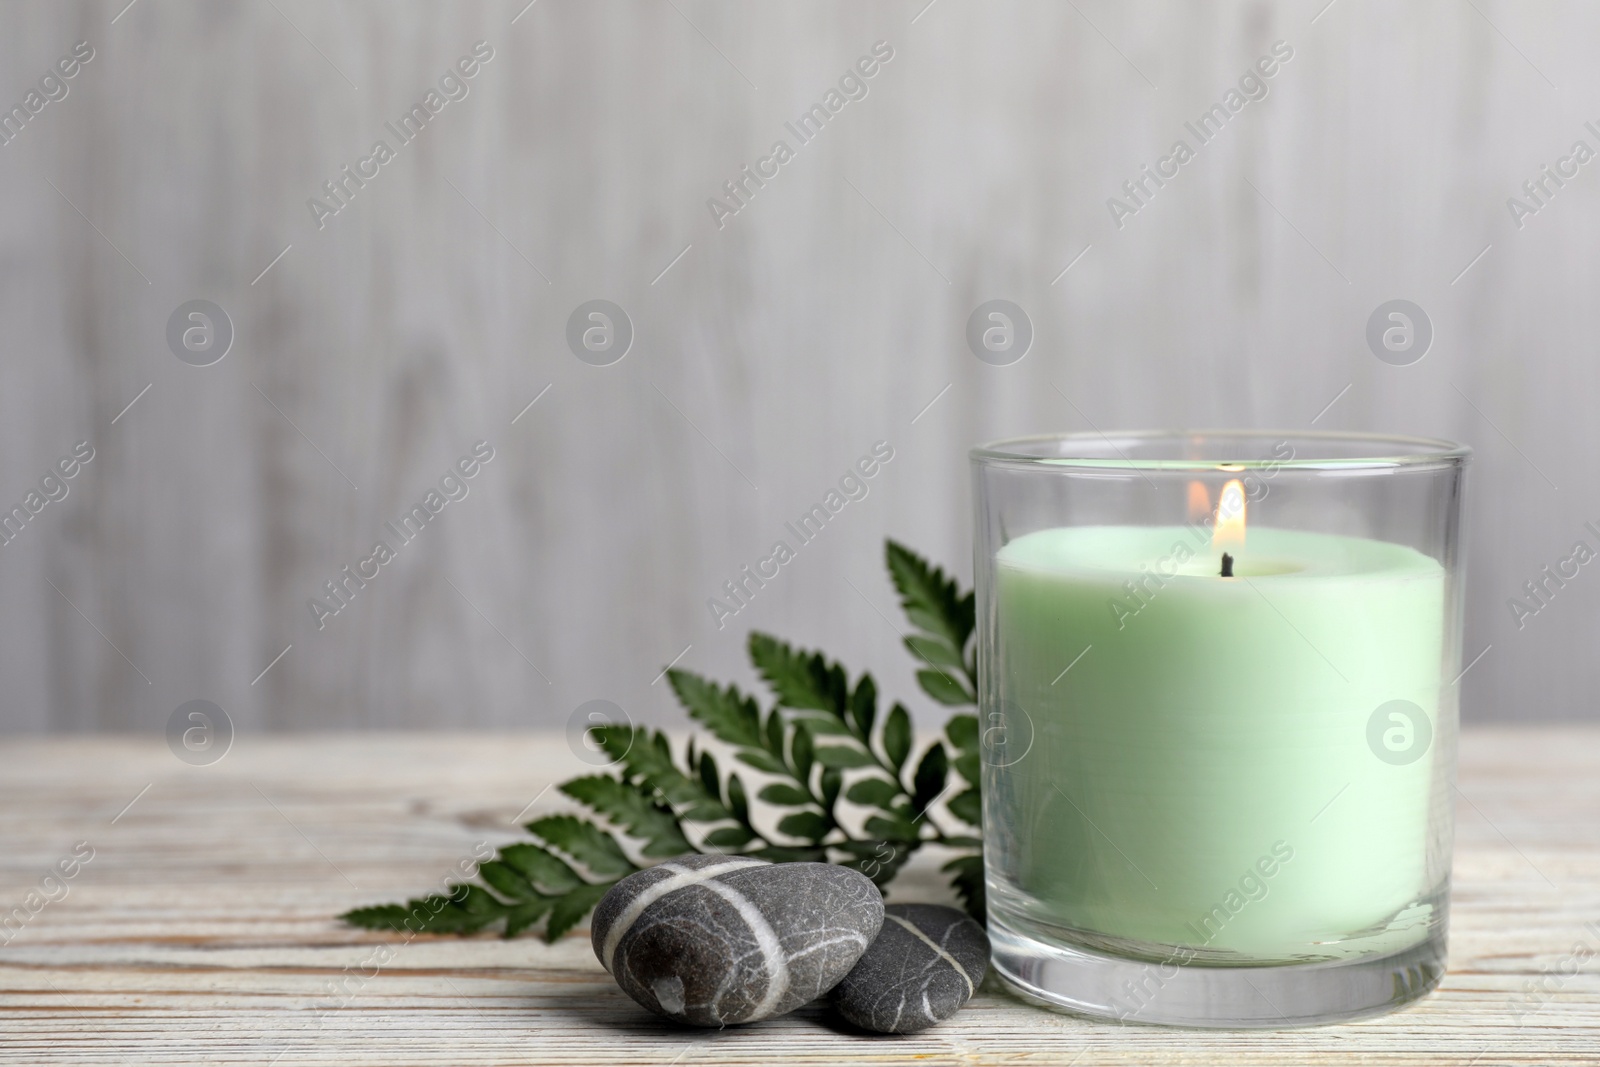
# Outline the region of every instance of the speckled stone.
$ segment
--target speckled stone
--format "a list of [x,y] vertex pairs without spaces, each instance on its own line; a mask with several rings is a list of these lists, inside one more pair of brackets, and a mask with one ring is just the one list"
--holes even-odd
[[623,878],[597,905],[591,926],[595,954],[627,994],[645,1008],[668,1019],[714,1028],[783,1015],[828,992],[857,962],[879,932],[885,912],[881,895],[870,879],[851,869],[824,863],[773,864],[747,857],[689,856]]
[[864,1029],[884,1033],[914,1033],[950,1018],[968,1001],[982,981],[988,968],[990,945],[985,930],[962,910],[937,905],[897,904],[887,906],[881,933],[856,965],[834,989],[830,999],[843,1018]]

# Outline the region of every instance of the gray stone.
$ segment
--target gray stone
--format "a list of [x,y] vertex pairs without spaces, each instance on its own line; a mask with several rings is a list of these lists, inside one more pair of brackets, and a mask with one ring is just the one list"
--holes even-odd
[[831,993],[833,1005],[846,1020],[864,1029],[885,1033],[913,1033],[950,1018],[967,1002],[985,977],[991,948],[985,930],[964,912],[951,907],[915,904],[887,905],[881,932],[863,957]]
[[885,913],[881,895],[869,878],[853,870],[825,863],[773,864],[743,856],[691,856],[664,863],[621,880],[596,906],[591,928],[595,954],[629,996],[653,1013],[681,1022],[712,1028],[783,1015],[828,992],[853,967],[878,934]]

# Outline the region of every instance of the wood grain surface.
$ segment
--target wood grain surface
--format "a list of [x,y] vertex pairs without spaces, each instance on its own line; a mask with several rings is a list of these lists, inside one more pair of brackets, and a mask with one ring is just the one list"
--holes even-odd
[[[1554,0],[1395,3],[1378,0],[956,0],[339,2],[323,0],[6,0],[0,7],[0,109],[12,107],[79,40],[96,56],[0,153],[0,509],[13,507],[77,441],[97,450],[89,466],[0,553],[0,731],[150,731],[187,699],[214,699],[246,730],[556,728],[586,699],[611,698],[641,722],[680,721],[656,674],[671,659],[720,679],[741,670],[749,625],[837,651],[898,695],[916,693],[880,558],[889,534],[970,576],[969,446],[995,437],[1068,430],[1225,426],[1434,434],[1473,444],[1466,658],[1490,646],[1462,696],[1467,720],[1583,720],[1599,680],[1600,583],[1585,569],[1522,627],[1506,603],[1600,524],[1596,428],[1600,179],[1588,165],[1519,228],[1506,202],[1570,152],[1600,100],[1600,5]],[[498,452],[470,489],[320,630],[308,606],[481,437]],[[723,630],[706,606],[880,439],[896,458]],[[495,51],[462,100],[451,103],[320,228],[307,208],[480,39]],[[896,55],[830,123],[720,227],[706,206],[881,39]],[[1281,39],[1295,57],[1133,217],[1114,222],[1107,202],[1161,157]],[[189,299],[213,300],[232,318],[236,342],[214,367],[186,366],[167,347],[168,318]],[[580,363],[565,341],[568,317],[593,298],[617,302],[635,326],[631,352],[607,368]],[[1012,366],[982,364],[967,347],[967,321],[990,298],[1016,301],[1033,322],[1033,348]],[[1379,362],[1364,333],[1380,303],[1414,300],[1433,322],[1432,350],[1412,367]]]
[[[1199,1032],[1097,1023],[1027,1007],[990,984],[954,1021],[916,1037],[874,1038],[844,1033],[816,1006],[766,1024],[721,1032],[685,1031],[657,1021],[624,997],[594,959],[583,929],[549,947],[534,938],[400,938],[345,928],[331,917],[348,907],[417,892],[484,847],[515,839],[512,820],[562,806],[548,786],[584,769],[558,735],[306,735],[244,741],[212,767],[183,766],[157,740],[120,738],[13,740],[0,745],[0,804],[5,826],[0,885],[5,911],[18,906],[62,858],[94,853],[0,950],[0,1062],[24,1064],[589,1064],[878,1063],[989,1064],[1592,1064],[1600,1061],[1600,782],[1595,772],[1600,729],[1469,731],[1463,738],[1450,970],[1440,989],[1421,1003],[1376,1021],[1284,1032]],[[926,864],[903,875],[891,899],[946,899]]]

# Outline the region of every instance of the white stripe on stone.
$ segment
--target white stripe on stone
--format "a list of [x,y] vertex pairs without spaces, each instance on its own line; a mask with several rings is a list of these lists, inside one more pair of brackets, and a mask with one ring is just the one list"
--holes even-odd
[[660,865],[657,869],[672,872],[669,876],[650,885],[633,898],[609,928],[602,949],[602,961],[608,972],[612,971],[615,952],[620,941],[647,907],[662,896],[684,887],[704,883],[717,875],[748,867],[768,865],[763,860],[730,857],[728,861],[696,869],[684,868],[669,863]]
[[789,990],[790,982],[788,966],[781,942],[776,932],[750,900],[736,889],[721,882],[707,882],[705,888],[718,894],[734,906],[753,934],[762,953],[769,978],[766,994],[750,1015],[758,1020],[773,1012],[776,1005]]
[[958,960],[916,926],[902,918],[892,914],[886,914],[886,919],[891,919],[903,927],[929,946],[935,953],[946,961],[962,976],[969,988],[969,997],[975,992],[975,986],[970,975]]
[[662,1009],[672,1015],[678,1015],[683,1013],[685,1005],[683,981],[677,975],[657,979],[651,984],[651,989]]

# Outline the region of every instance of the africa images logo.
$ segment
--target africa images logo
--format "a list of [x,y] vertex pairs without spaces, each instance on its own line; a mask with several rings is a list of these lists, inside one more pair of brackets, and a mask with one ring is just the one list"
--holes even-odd
[[494,49],[484,40],[472,46],[470,55],[462,57],[438,79],[438,89],[431,88],[396,121],[385,123],[386,127],[396,140],[394,148],[382,137],[375,141],[368,155],[357,160],[353,167],[346,164],[335,177],[322,183],[327,201],[315,195],[307,200],[307,205],[318,230],[325,229],[327,218],[337,214],[350,205],[358,192],[379,175],[382,168],[398,157],[397,148],[410,144],[419,137],[428,123],[450,103],[464,100],[470,93],[470,82],[495,55]]
[[776,178],[784,165],[796,158],[797,147],[806,145],[819,136],[825,126],[851,102],[865,99],[869,92],[868,80],[876,76],[895,56],[893,47],[887,41],[879,40],[873,44],[870,55],[863,55],[839,79],[836,87],[830,87],[819,102],[814,104],[793,121],[784,123],[784,127],[796,140],[793,146],[786,137],[774,141],[768,154],[757,159],[753,168],[748,164],[742,166],[734,178],[722,183],[727,200],[716,197],[707,198],[707,207],[718,229],[725,228],[727,218],[737,215],[769,180]]

